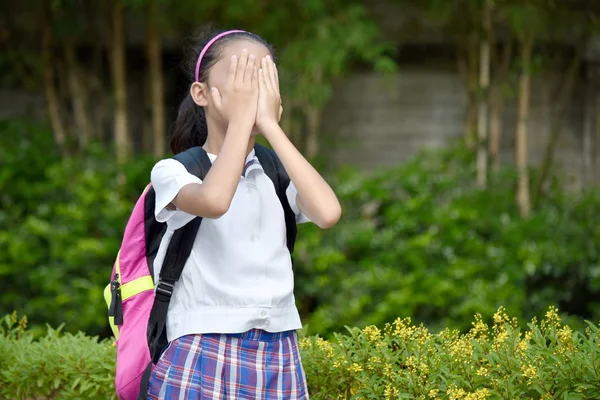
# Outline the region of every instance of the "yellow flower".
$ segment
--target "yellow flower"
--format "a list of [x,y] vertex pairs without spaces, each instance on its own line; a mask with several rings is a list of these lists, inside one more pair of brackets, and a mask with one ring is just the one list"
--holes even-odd
[[477,370],[476,374],[479,376],[487,377],[489,372],[488,368],[482,366]]
[[376,356],[371,356],[368,361],[367,368],[369,371],[373,371],[380,368],[381,361],[380,357]]
[[547,312],[546,312],[544,320],[542,322],[542,328],[545,329],[552,327],[557,327],[561,321],[561,319],[558,313],[558,309],[556,307],[552,306],[551,306]]
[[316,343],[317,347],[325,352],[328,358],[332,358],[334,355],[333,349],[331,343],[327,341],[320,337],[316,337]]
[[449,351],[451,355],[455,361],[462,359],[470,358],[473,353],[473,344],[470,338],[465,336],[458,339],[451,343]]
[[413,370],[417,368],[416,367],[417,364],[415,356],[410,356],[406,359],[405,363],[408,368]]
[[381,334],[381,332],[375,325],[371,325],[366,327],[362,330],[363,333],[369,341],[375,341],[380,338]]
[[570,327],[568,326],[564,326],[563,328],[558,331],[558,339],[560,343],[564,345],[567,344],[572,344],[572,338],[573,334]]
[[472,322],[473,327],[471,330],[470,334],[475,338],[483,336],[488,333],[488,326],[482,321],[482,317],[479,313],[475,315],[475,322]]
[[348,367],[348,369],[351,373],[355,374],[359,372],[363,371],[363,368],[359,365],[360,364],[354,363]]
[[310,348],[311,346],[310,340],[307,338],[301,338],[299,341],[299,348],[302,350],[306,350]]
[[394,373],[392,365],[388,363],[386,363],[383,368],[383,372],[384,376],[390,379],[394,377]]
[[502,325],[507,322],[509,322],[509,318],[505,311],[505,308],[501,305],[496,312],[493,317],[495,326],[496,325]]
[[465,398],[465,400],[485,400],[490,394],[489,390],[485,388],[481,389],[479,389],[472,393],[467,394]]
[[524,376],[528,379],[529,383],[531,383],[531,381],[537,377],[537,370],[533,365],[529,364],[521,366],[521,370]]
[[508,333],[504,330],[500,331],[500,333],[499,331],[494,339],[492,346],[495,351],[499,350],[504,344],[508,338]]
[[529,346],[527,342],[524,340],[522,340],[518,342],[516,346],[516,353],[519,354],[523,355],[526,350],[527,350]]
[[407,318],[403,319],[397,318],[394,322],[394,328],[393,335],[397,336],[406,341],[410,339],[414,333],[415,329],[411,324],[411,319]]
[[384,395],[386,399],[396,399],[399,393],[397,388],[391,385],[391,384],[387,384],[384,390]]
[[436,398],[439,392],[439,390],[437,389],[433,389],[429,391],[428,396],[429,398],[434,399]]
[[462,399],[466,396],[466,392],[461,388],[457,388],[457,386],[453,384],[450,387],[446,392],[448,396],[449,400],[457,400]]

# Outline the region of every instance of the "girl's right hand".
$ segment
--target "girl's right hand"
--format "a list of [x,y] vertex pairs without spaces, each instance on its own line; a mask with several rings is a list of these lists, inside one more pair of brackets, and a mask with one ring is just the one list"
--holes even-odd
[[255,64],[255,56],[250,54],[244,49],[240,57],[232,56],[229,69],[228,77],[222,93],[215,87],[211,88],[211,93],[213,101],[217,110],[229,124],[235,121],[253,126],[256,118],[259,91],[258,84],[258,70]]

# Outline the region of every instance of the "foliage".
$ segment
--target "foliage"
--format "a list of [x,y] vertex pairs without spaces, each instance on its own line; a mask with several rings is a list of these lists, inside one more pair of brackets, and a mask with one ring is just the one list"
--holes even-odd
[[[595,192],[574,198],[561,191],[559,182],[544,196],[539,208],[527,219],[520,218],[512,200],[512,171],[493,178],[491,187],[484,192],[474,187],[471,154],[459,148],[445,151],[419,154],[407,165],[368,177],[356,171],[343,171],[331,181],[343,203],[344,215],[339,225],[326,232],[308,224],[301,227],[295,255],[296,296],[309,332],[326,336],[346,326],[380,325],[406,315],[436,331],[444,327],[467,329],[472,315],[478,312],[488,319],[501,304],[513,315],[528,318],[555,304],[573,318],[599,318],[600,266],[597,244],[600,239],[600,227],[594,222],[600,210],[600,200]],[[0,278],[7,283],[0,294],[2,309],[26,312],[34,329],[49,323],[52,327],[64,322],[71,333],[81,330],[93,335],[109,335],[102,291],[107,283],[126,223],[135,201],[147,183],[154,160],[138,157],[125,166],[127,185],[118,186],[114,158],[99,147],[84,155],[61,158],[53,152],[52,141],[45,127],[21,121],[0,123],[0,134],[7,145],[0,147],[0,270]],[[582,324],[570,321],[575,329]]]
[[295,256],[298,296],[311,332],[323,334],[339,331],[344,325],[359,326],[389,322],[398,315],[409,316],[435,330],[445,327],[468,329],[470,316],[478,312],[488,319],[501,304],[513,315],[529,318],[551,305],[558,305],[567,313],[593,319],[600,318],[597,299],[600,292],[600,263],[597,245],[600,239],[600,228],[592,222],[600,210],[600,195],[596,192],[579,195],[564,193],[558,184],[545,195],[538,209],[527,220],[520,217],[513,201],[514,172],[508,170],[493,178],[487,191],[478,189],[473,181],[473,155],[459,147],[439,152],[423,152],[404,166],[369,177],[353,171],[342,173],[335,185],[345,213],[338,226],[326,232],[311,226],[302,226]]
[[556,309],[550,307],[540,325],[533,319],[527,330],[518,329],[518,320],[509,318],[503,308],[498,308],[491,328],[477,315],[468,333],[462,334],[455,330],[445,329],[438,334],[431,334],[425,327],[412,325],[409,318],[398,318],[382,330],[374,326],[368,326],[363,329],[352,328],[349,335],[336,334],[333,343],[318,337],[303,338],[300,344],[310,390],[314,399],[396,399],[401,398],[424,399],[515,399],[519,398],[542,399],[595,399],[600,397],[600,334],[597,326],[590,323],[584,335],[561,323]]
[[114,366],[115,354],[114,341],[100,341],[96,338],[87,336],[82,333],[72,334],[62,334],[60,329],[48,329],[46,335],[37,340],[26,329],[26,318],[17,319],[17,314],[13,313],[4,317],[0,326],[0,398],[17,400],[38,399],[52,400],[57,399],[116,399],[114,387]]
[[147,183],[152,163],[141,157],[129,164],[125,171],[128,182],[127,191],[120,194],[114,158],[98,148],[83,156],[61,158],[53,151],[54,145],[47,129],[36,124],[18,121],[0,123],[0,134],[6,144],[0,147],[0,157],[3,161],[0,177],[0,278],[9,283],[0,294],[0,303],[5,310],[17,309],[27,314],[36,325],[46,321],[55,326],[64,320],[73,330],[84,330],[96,334],[107,325],[102,295],[103,285],[108,282],[111,270],[133,202]]
[[[438,334],[432,334],[425,327],[412,325],[411,320],[398,318],[381,330],[374,326],[349,329],[348,335],[336,334],[335,340],[327,341],[317,336],[302,337],[299,343],[312,399],[392,399],[403,398],[426,399],[502,399],[506,398],[557,399],[596,399],[600,397],[600,334],[597,326],[590,323],[585,333],[576,332],[561,322],[556,309],[550,307],[540,324],[534,318],[526,330],[519,330],[516,318],[510,318],[501,307],[495,314],[491,328],[477,314],[470,331],[464,334],[447,328]],[[35,341],[25,329],[26,321],[13,315],[4,317],[4,326],[0,330],[0,397],[18,400],[34,398],[40,399],[115,398],[113,382],[115,355],[114,341],[102,341],[82,335],[61,334],[59,330],[48,329],[48,334]]]

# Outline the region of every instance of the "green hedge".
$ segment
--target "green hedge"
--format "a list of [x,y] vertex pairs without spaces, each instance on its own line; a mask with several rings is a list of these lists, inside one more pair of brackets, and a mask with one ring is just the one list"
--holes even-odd
[[[584,333],[575,332],[561,321],[556,309],[550,308],[539,324],[534,318],[525,330],[519,329],[517,319],[510,319],[502,307],[493,316],[493,323],[489,327],[478,314],[470,329],[465,335],[449,328],[433,335],[425,327],[412,325],[410,319],[398,319],[380,329],[374,326],[349,329],[349,335],[336,334],[334,340],[327,341],[317,336],[302,337],[299,342],[312,399],[471,399],[600,399],[600,333],[597,326],[590,323]],[[102,341],[80,334],[61,334],[59,330],[49,329],[45,337],[35,341],[25,328],[26,322],[13,315],[4,318],[0,336],[0,397],[8,399],[114,399],[113,378],[115,351],[114,343],[109,340]]]
[[[336,228],[324,231],[305,223],[301,228],[295,254],[296,297],[309,333],[328,337],[346,326],[380,325],[394,320],[397,315],[409,315],[435,332],[446,327],[468,330],[472,316],[477,312],[489,319],[501,304],[515,317],[528,319],[543,312],[551,304],[561,309],[573,329],[584,329],[583,319],[600,320],[600,224],[596,223],[600,210],[600,191],[570,194],[562,190],[558,180],[551,182],[529,219],[520,218],[514,202],[514,177],[510,169],[490,177],[490,187],[482,191],[475,186],[473,154],[459,147],[442,151],[419,153],[407,164],[370,175],[354,170],[337,171],[330,179],[343,204],[344,216]],[[119,187],[113,154],[98,146],[85,154],[62,158],[52,152],[52,136],[46,127],[23,121],[0,121],[0,272],[0,280],[10,283],[0,291],[0,310],[18,310],[29,316],[32,327],[44,332],[44,323],[56,326],[63,322],[69,332],[83,331],[92,335],[109,335],[102,291],[107,282],[133,203],[147,183],[154,158],[138,156],[124,167],[127,185]]]

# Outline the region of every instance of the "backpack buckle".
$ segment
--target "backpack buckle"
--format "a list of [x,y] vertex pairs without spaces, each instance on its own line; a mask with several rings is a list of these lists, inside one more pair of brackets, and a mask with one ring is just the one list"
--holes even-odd
[[159,282],[156,289],[156,293],[164,296],[170,299],[174,290],[174,284],[162,281],[159,281]]

